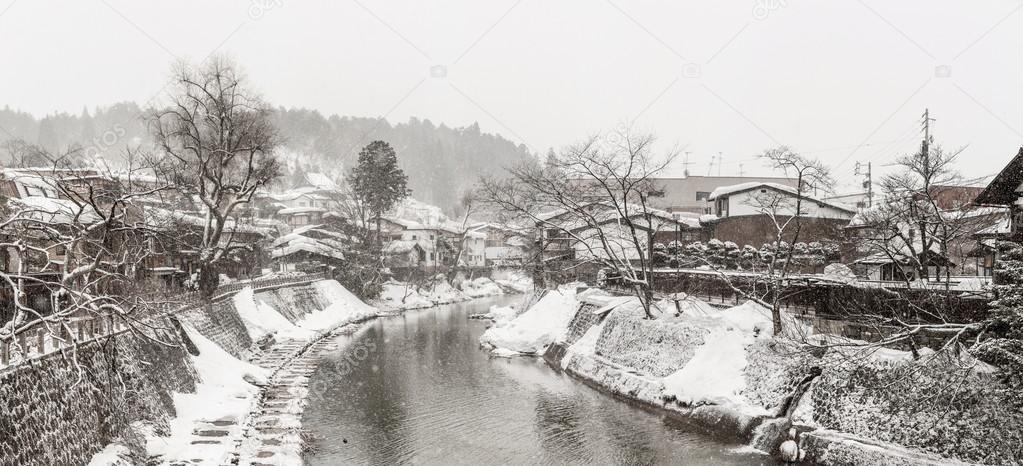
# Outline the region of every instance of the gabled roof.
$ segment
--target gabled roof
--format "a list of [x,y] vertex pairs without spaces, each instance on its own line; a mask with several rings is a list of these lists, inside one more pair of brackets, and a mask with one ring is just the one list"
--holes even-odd
[[1023,147],[1021,147],[1018,153],[976,198],[975,203],[981,205],[1012,205],[1018,197],[1016,190],[1023,182]]
[[711,201],[723,196],[728,196],[757,189],[765,188],[800,197],[804,199],[850,213],[855,214],[856,210],[847,205],[811,196],[804,193],[800,193],[796,188],[789,186],[776,183],[764,182],[751,182],[731,186],[727,186],[718,188],[713,191],[707,199]]

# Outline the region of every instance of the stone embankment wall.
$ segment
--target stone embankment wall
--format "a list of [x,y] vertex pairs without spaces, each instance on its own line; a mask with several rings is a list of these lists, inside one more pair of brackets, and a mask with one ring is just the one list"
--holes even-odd
[[246,360],[253,342],[238,312],[235,308],[233,300],[229,299],[217,302],[201,305],[178,314],[181,321],[193,328],[205,337],[216,343],[234,357]]
[[256,293],[256,297],[277,310],[292,323],[298,322],[312,310],[326,309],[330,304],[318,290],[309,284],[302,286],[280,288]]
[[548,363],[604,391],[663,410],[669,415],[697,425],[700,429],[746,442],[764,451],[774,452],[791,425],[801,432],[801,444],[813,464],[867,465],[872,464],[953,464],[961,462],[989,464],[1023,464],[1023,410],[996,374],[973,369],[977,365],[942,357],[911,361],[894,354],[877,356],[877,361],[836,353],[837,349],[807,351],[776,339],[759,340],[746,348],[745,387],[742,396],[754,405],[764,407],[771,416],[752,416],[718,405],[684,406],[664,397],[662,377],[684,366],[707,335],[701,329],[687,324],[653,321],[613,311],[605,321],[591,353],[578,354],[569,347],[600,321],[582,313],[592,314],[592,306],[582,306],[572,324],[569,341],[551,346],[545,356]]
[[[40,466],[88,464],[93,455],[109,443],[120,440],[136,452],[144,452],[143,441],[128,426],[139,421],[145,421],[159,430],[167,428],[169,419],[174,417],[173,393],[194,393],[198,379],[188,355],[197,351],[181,327],[186,324],[239,359],[247,359],[253,354],[254,342],[235,307],[234,300],[227,298],[180,311],[172,317],[162,317],[137,326],[135,331],[123,331],[91,340],[80,345],[16,364],[0,370],[0,466]],[[257,292],[256,297],[282,311],[289,320],[296,322],[309,312],[325,308],[331,303],[310,284],[279,287]]]
[[151,327],[137,333],[125,332],[84,343],[76,349],[71,348],[14,366],[0,373],[0,466],[69,465],[86,464],[102,447],[129,432],[128,426],[133,422],[145,421],[166,429],[168,419],[174,416],[172,392],[190,392],[195,390],[196,375],[186,351],[190,344],[169,317],[153,322]]

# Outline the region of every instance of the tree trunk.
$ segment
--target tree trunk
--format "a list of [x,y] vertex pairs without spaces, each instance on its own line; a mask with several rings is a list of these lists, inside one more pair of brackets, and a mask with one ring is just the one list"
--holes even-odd
[[197,287],[202,297],[207,298],[212,297],[219,285],[219,274],[215,266],[208,265],[202,265],[197,271]]

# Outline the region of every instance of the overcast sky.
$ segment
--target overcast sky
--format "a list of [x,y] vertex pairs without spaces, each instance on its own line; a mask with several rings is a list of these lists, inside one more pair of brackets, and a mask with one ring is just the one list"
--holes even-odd
[[[160,94],[174,59],[200,61],[214,51],[228,53],[243,65],[253,85],[274,105],[314,108],[326,114],[385,117],[394,123],[415,116],[458,127],[472,123],[543,152],[630,121],[656,134],[664,144],[686,146],[694,173],[764,173],[754,154],[783,143],[830,163],[841,180],[849,185],[856,160],[883,165],[918,146],[920,117],[926,107],[932,111],[935,140],[948,147],[968,146],[960,166],[966,176],[977,177],[996,173],[1023,143],[1023,0],[931,1],[830,0],[826,1],[770,0],[717,2],[596,0],[582,1],[499,0],[475,1],[264,0],[241,1],[0,0],[0,104],[41,115],[130,100],[145,102]],[[711,157],[720,152],[724,163],[710,169]]]

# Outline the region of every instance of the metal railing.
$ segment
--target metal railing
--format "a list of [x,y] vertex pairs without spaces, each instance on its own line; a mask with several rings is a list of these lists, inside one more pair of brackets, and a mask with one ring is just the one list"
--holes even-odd
[[[0,369],[28,360],[41,358],[71,347],[131,330],[134,326],[129,323],[124,316],[112,315],[88,315],[62,319],[58,321],[37,320],[22,327],[10,337],[0,342]],[[216,302],[230,297],[249,286],[256,292],[310,283],[328,278],[327,273],[319,273],[254,279],[230,283],[219,287],[211,298],[203,299],[198,292],[189,292],[167,297],[168,301],[153,304],[157,311],[135,321],[136,326],[142,321],[154,321],[193,308],[197,305]],[[140,299],[156,299],[155,295],[151,294]]]

